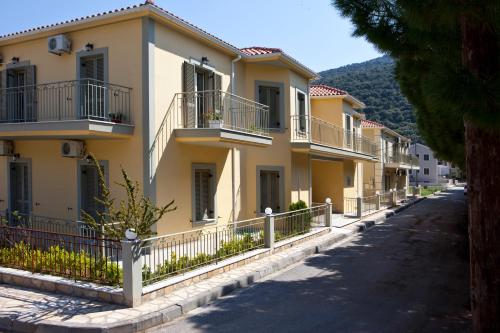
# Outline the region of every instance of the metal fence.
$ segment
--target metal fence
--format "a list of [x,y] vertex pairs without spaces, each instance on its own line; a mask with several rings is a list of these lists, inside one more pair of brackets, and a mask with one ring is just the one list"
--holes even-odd
[[131,88],[92,79],[82,79],[80,80],[66,81],[14,87],[0,89],[0,122],[16,123],[21,122],[61,121],[68,120],[91,119],[131,124],[130,100]]
[[357,135],[352,131],[348,131],[338,126],[315,117],[304,115],[291,115],[292,131],[292,141],[306,141],[338,148],[344,148],[365,154],[375,156],[377,153],[377,145],[373,141],[366,137]]
[[353,198],[345,197],[344,200],[344,215],[352,216],[356,216],[357,214],[357,198]]
[[393,206],[393,196],[392,192],[388,192],[380,194],[380,207],[383,208],[388,208]]
[[398,202],[405,200],[406,200],[406,191],[408,190],[404,189],[400,189],[396,191],[396,197]]
[[220,127],[259,135],[269,135],[269,107],[251,100],[246,99],[242,97],[218,90],[208,90],[210,91],[189,92],[176,94],[176,100],[177,106],[181,108],[182,118],[178,128],[216,128]]
[[371,213],[377,210],[377,197],[375,194],[374,196],[370,196],[362,197],[362,201],[363,205],[362,204],[363,210],[362,208],[362,213],[367,213],[365,214]]
[[327,204],[316,206],[288,212],[276,214],[274,216],[274,227],[275,241],[279,241],[309,232],[313,226],[316,227],[325,226],[326,218]]
[[70,279],[95,282],[108,285],[120,285],[122,280],[121,260],[121,245],[120,241],[36,230],[25,228],[0,225],[0,265],[2,266],[65,277]]
[[141,252],[143,265],[142,280],[144,286],[164,279],[220,260],[264,246],[264,229],[265,217],[231,223],[225,226],[196,230],[149,238],[142,241]]

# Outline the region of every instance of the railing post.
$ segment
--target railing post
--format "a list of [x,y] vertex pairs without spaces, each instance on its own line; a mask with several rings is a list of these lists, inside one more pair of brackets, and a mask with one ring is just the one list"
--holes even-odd
[[265,209],[266,218],[265,220],[264,233],[264,237],[265,247],[268,248],[273,249],[274,247],[275,234],[274,227],[274,216],[272,213],[272,209],[269,207]]
[[381,206],[381,196],[379,191],[376,191],[376,210],[380,210]]
[[332,202],[331,198],[326,198],[325,202],[326,202],[325,221],[325,227],[331,227],[332,225]]
[[140,240],[137,239],[133,240],[121,240],[122,249],[123,267],[123,294],[127,305],[133,307],[140,306],[142,299],[142,269]]
[[396,206],[397,204],[397,193],[396,189],[391,189],[392,197],[392,206]]
[[356,198],[357,200],[357,212],[356,217],[362,217],[363,207],[363,202],[362,197],[358,197]]

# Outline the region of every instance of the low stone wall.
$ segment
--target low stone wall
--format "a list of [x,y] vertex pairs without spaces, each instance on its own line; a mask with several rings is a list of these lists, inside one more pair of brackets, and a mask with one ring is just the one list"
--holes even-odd
[[0,283],[9,284],[28,288],[74,296],[113,304],[126,305],[122,289],[94,284],[88,282],[74,281],[61,277],[35,273],[11,268],[0,267]]

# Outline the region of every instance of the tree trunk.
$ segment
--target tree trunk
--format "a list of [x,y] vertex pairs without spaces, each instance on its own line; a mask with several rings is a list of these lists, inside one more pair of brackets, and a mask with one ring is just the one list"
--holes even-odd
[[471,277],[471,303],[474,332],[500,332],[500,193],[500,133],[479,128],[470,123],[466,123],[467,168],[469,211],[469,222]]

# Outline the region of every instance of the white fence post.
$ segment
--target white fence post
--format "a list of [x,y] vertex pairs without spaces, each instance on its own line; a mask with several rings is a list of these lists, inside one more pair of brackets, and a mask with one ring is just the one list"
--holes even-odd
[[397,204],[397,190],[395,189],[391,189],[390,191],[392,195],[392,206],[396,206]]
[[404,190],[404,199],[406,202],[407,198],[407,188],[405,185]]
[[128,306],[135,307],[141,305],[142,297],[142,278],[141,241],[137,239],[133,240],[122,240],[121,243],[122,247],[123,269],[123,292],[126,303]]
[[362,217],[363,207],[363,202],[362,197],[358,197],[356,198],[357,200],[357,212],[356,217]]
[[331,227],[332,223],[332,202],[331,198],[326,198],[325,202],[326,202],[325,221],[325,226],[327,227]]
[[275,234],[274,229],[274,216],[272,213],[272,209],[269,207],[265,209],[265,211],[266,217],[264,231],[264,235],[265,247],[268,248],[273,249],[274,247]]
[[381,196],[379,191],[376,191],[376,210],[380,210],[381,206]]

